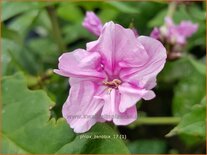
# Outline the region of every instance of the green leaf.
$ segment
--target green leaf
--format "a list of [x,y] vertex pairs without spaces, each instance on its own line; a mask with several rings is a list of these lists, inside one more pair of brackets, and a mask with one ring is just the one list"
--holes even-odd
[[[167,146],[165,141],[161,140],[156,140],[157,139],[153,140],[139,140],[129,143],[128,146],[129,149],[132,154],[161,154],[166,153]],[[149,148],[150,145],[150,150]]]
[[51,3],[46,2],[42,3],[44,2],[19,2],[21,3],[17,2],[9,2],[3,1],[2,4],[2,19],[0,20],[4,21],[12,17],[21,14],[19,13],[24,13],[24,12],[32,10],[41,8],[47,5],[50,5],[54,3],[53,1],[53,3],[49,2]]
[[[148,22],[151,21],[151,20],[156,14],[157,13],[165,7],[167,5],[163,4],[154,2],[147,3],[149,2],[138,2],[140,3],[135,2],[131,2],[129,3],[134,9],[135,7],[137,11],[138,9],[138,13],[136,14],[129,14],[128,13],[127,18],[122,18],[126,16],[126,14],[125,13],[119,14],[119,15],[116,19],[117,22],[124,26],[129,26],[129,23],[132,22],[137,29],[139,33],[140,34],[145,35],[149,35],[150,31],[151,31],[147,26]],[[151,11],[146,11],[146,10],[150,10]],[[152,13],[153,11],[153,15]]]
[[189,5],[187,9],[189,10],[187,10],[190,15],[195,18],[199,20],[201,20],[205,21],[206,19],[206,12],[205,14],[206,10],[204,9],[200,9],[198,5],[190,5],[190,7]]
[[21,38],[18,32],[14,30],[7,28],[3,23],[1,29],[2,27],[2,38],[6,38],[7,39],[12,40],[17,43],[19,44],[23,43],[22,42]]
[[148,27],[152,28],[156,26],[162,26],[160,25],[164,24],[164,19],[167,13],[167,9],[164,9],[162,10],[152,19],[148,22]]
[[188,59],[189,61],[197,71],[201,74],[205,76],[206,74],[206,65],[205,64],[198,61],[194,59],[190,58]]
[[32,27],[34,24],[40,12],[39,10],[33,10],[28,12],[27,12],[19,16],[14,20],[10,23],[9,28],[10,28],[20,33],[23,39],[25,37],[28,32]]
[[200,103],[200,102],[202,98],[206,93],[206,83],[205,68],[204,64],[197,63],[195,59],[189,58],[187,59],[188,65],[188,70],[184,71],[183,69],[183,76],[182,76],[180,81],[176,87],[175,86],[174,92],[175,94],[173,100],[173,114],[176,116],[181,116],[189,111],[193,105]]
[[[174,11],[173,17],[172,17],[175,22],[176,23],[178,24],[179,23],[183,20],[191,20],[195,22],[195,19],[192,17],[194,13],[194,15],[194,16],[196,15],[196,17],[199,16],[199,15],[195,14],[196,13],[192,11],[191,12],[192,8],[194,11],[197,7],[196,8],[193,4],[193,6],[189,8],[189,13],[188,13],[187,8],[185,5],[178,5],[175,12]],[[164,19],[167,15],[168,9],[164,8],[166,9],[161,10],[148,24],[149,27],[160,26],[163,24],[164,24]],[[199,14],[201,14],[200,11],[199,9]],[[203,17],[204,13],[203,15],[202,13],[202,19]],[[190,13],[192,13],[193,12],[193,14],[189,14]],[[197,11],[198,13],[198,10]]]
[[[35,91],[28,90],[26,86],[25,81],[22,74],[17,74],[13,76],[3,78],[2,83],[2,95],[4,99],[2,104],[2,133],[3,143],[2,153],[14,154],[16,153],[39,154],[46,154],[65,153],[63,154],[74,153],[128,153],[127,149],[123,142],[119,139],[91,139],[83,138],[81,139],[80,135],[76,135],[69,127],[65,120],[61,118],[56,121],[55,119],[50,119],[50,108],[54,106],[54,104],[44,91],[41,90]],[[108,126],[105,124],[97,124],[88,132],[82,135],[90,136],[88,135],[107,135],[111,136],[116,133]]]
[[[17,70],[20,70],[26,73],[34,74],[37,73],[38,69],[40,64],[37,64],[37,60],[35,60],[35,58],[33,54],[29,52],[29,50],[25,47],[11,40],[6,39],[2,39],[2,52],[6,60],[3,59],[3,67],[5,67],[4,74],[5,75],[7,75],[13,73]],[[11,65],[11,70],[7,70],[6,68],[10,68],[6,65]]]
[[199,137],[201,137],[204,141],[206,137],[206,97],[204,97],[200,104],[194,105],[189,113],[185,114],[181,120],[181,122],[172,130],[165,136],[169,136],[168,137],[178,134],[185,134],[194,136]]
[[76,5],[77,5],[84,9],[85,10],[89,11],[90,9],[91,11],[96,9],[97,8],[102,8],[104,2],[102,1],[84,1],[86,2],[80,1],[76,1]]
[[53,64],[54,66],[54,61],[55,63],[59,54],[58,52],[58,48],[56,44],[55,45],[54,41],[46,37],[42,38],[35,38],[28,41],[28,46],[32,51],[34,53],[37,55],[38,55],[38,60],[39,58],[42,64],[45,63]]
[[63,30],[64,38],[65,42],[67,43],[71,43],[77,41],[79,39],[87,38],[88,40],[91,37],[93,37],[93,35],[85,29],[82,25],[78,24],[72,24],[64,26],[62,32]]
[[106,8],[102,9],[98,16],[99,16],[102,22],[103,23],[111,21],[116,18],[119,13],[116,9],[105,7]]
[[[36,21],[36,26],[37,24],[36,30],[41,36],[45,36],[49,34],[47,33],[51,34],[52,30],[51,30],[52,28],[50,19],[46,10],[41,10],[41,11]],[[42,22],[43,21],[45,22]]]
[[183,78],[184,77],[188,77],[193,74],[195,73],[196,75],[198,72],[199,76],[201,74],[206,75],[206,67],[204,63],[200,62],[200,61],[190,57],[185,57],[173,62],[169,61],[165,64],[165,66],[163,70],[160,74],[158,78],[159,81],[163,82],[170,83]]
[[[206,83],[205,79],[206,75],[205,73],[206,69],[205,64],[200,62],[200,61],[188,56],[174,62],[167,62],[164,69],[159,76],[159,83],[164,82],[163,87],[167,87],[172,86],[174,89],[174,95],[172,107],[173,113],[174,116],[178,116],[182,118],[185,115],[191,110],[192,106],[193,106],[201,102],[202,99],[205,94],[205,87]],[[184,141],[185,144],[190,146],[197,143],[198,142],[200,142],[200,138],[199,138],[192,135],[181,134],[180,132],[179,136],[182,141]],[[166,82],[168,85],[166,86]]]
[[106,2],[107,5],[108,3],[110,7],[111,6],[120,11],[120,12],[132,14],[135,14],[139,12],[140,11],[131,6],[123,2],[113,1],[109,2]]
[[83,19],[83,15],[81,11],[75,3],[71,3],[67,2],[68,3],[61,3],[61,4],[57,11],[58,16],[62,18],[63,19],[73,22],[77,22],[76,23],[78,22],[79,24],[81,23]]
[[188,72],[190,67],[189,68],[189,63],[186,58],[182,58],[178,60],[173,62],[171,61],[167,61],[164,68],[160,74],[159,73],[158,80],[161,82],[167,83],[171,83],[183,77],[186,74],[182,74]]

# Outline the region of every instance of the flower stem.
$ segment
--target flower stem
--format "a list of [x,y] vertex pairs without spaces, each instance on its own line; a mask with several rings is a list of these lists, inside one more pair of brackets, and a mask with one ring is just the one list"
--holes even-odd
[[168,9],[167,16],[172,18],[174,13],[176,9],[177,3],[175,2],[170,2],[169,7],[168,5]]
[[60,54],[61,53],[66,49],[63,38],[62,38],[60,29],[57,16],[54,6],[47,6],[46,9],[50,19],[52,26],[53,30],[52,31],[57,44],[59,49]]
[[53,73],[53,70],[52,69],[48,69],[43,75],[37,77],[31,76],[28,75],[27,78],[27,84],[28,88],[33,89],[37,88],[41,86],[48,80],[52,77]]
[[135,121],[130,125],[128,126],[131,128],[133,128],[139,125],[174,125],[179,123],[180,122],[180,118],[178,117],[143,117],[145,118],[140,118]]

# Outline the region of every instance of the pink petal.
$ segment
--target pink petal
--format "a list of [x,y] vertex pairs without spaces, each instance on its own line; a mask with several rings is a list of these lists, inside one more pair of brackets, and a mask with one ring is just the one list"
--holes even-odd
[[101,67],[101,58],[99,54],[97,53],[91,53],[86,51],[82,49],[78,49],[74,51],[62,54],[63,55],[59,58],[59,62],[58,66],[59,70],[55,70],[55,73],[59,74],[63,76],[69,77],[86,78],[92,79],[97,78],[95,79],[99,78],[103,79],[104,78],[104,74],[100,71]]
[[101,21],[96,15],[94,12],[89,11],[89,12],[86,13],[86,16],[82,24],[86,29],[97,36],[99,36],[101,34],[102,26],[103,28]]
[[119,125],[127,125],[133,122],[137,119],[137,109],[135,104],[134,106],[133,106],[129,108],[124,112],[123,113],[119,112],[118,111],[116,115],[120,117],[117,118],[114,118],[113,120],[114,124]]
[[133,106],[142,98],[146,100],[150,100],[155,97],[155,96],[154,92],[150,90],[142,89],[134,87],[130,86],[132,85],[127,84],[123,84],[119,86],[119,91],[121,94],[121,99],[119,107],[119,111],[122,112],[124,112],[129,108]]
[[68,99],[67,100],[63,106],[62,112],[64,117],[67,121],[71,128],[73,128],[76,133],[80,133],[88,131],[96,122],[100,120],[100,110],[103,106],[103,102],[100,100],[94,99],[94,95],[103,91],[103,88],[90,81],[80,81],[76,79],[72,78],[70,80],[71,87]]
[[193,24],[192,22],[188,21],[182,21],[177,27],[177,32],[178,30],[179,34],[184,36],[185,37],[189,37],[194,33],[196,32],[198,28],[198,24]]
[[95,40],[95,41],[90,42],[86,44],[86,50],[89,51],[96,51],[97,45],[98,47],[99,40]]
[[[105,24],[101,35],[97,42],[93,42],[93,43],[88,45],[88,50],[91,52],[99,52],[102,57],[103,61],[105,65],[105,69],[111,76],[111,74],[115,74],[119,72],[119,67],[121,67],[117,64],[121,61],[126,62],[130,62],[135,61],[135,57],[142,55],[143,57],[147,57],[146,53],[142,53],[143,49],[142,45],[138,42],[134,33],[131,29],[125,29],[120,25],[112,23],[114,22],[110,22]],[[136,63],[138,64],[143,62],[143,59],[136,59],[136,61],[141,61]]]
[[175,25],[171,17],[165,17],[165,24],[166,24],[168,28]]
[[135,120],[136,120],[137,116],[136,106],[133,106],[129,108],[124,112],[120,112],[119,109],[120,101],[121,97],[119,92],[117,91],[119,90],[112,89],[110,93],[104,95],[103,101],[104,100],[105,101],[104,104],[103,109],[101,115],[105,120],[109,121],[113,120],[114,124],[119,125],[125,125],[129,124]]
[[170,42],[174,44],[176,43],[181,44],[185,44],[186,42],[186,38],[190,37],[192,34],[196,32],[198,28],[198,24],[194,24],[190,21],[182,21],[179,25],[175,25],[172,20],[172,19],[167,17],[166,19],[165,17],[165,22],[169,33],[168,34],[167,36],[166,36],[169,41]]
[[104,101],[104,104],[101,115],[102,115],[102,116],[105,120],[109,121],[113,120],[115,112],[115,108],[116,98],[117,100],[116,96],[116,92],[114,88],[110,93],[105,93],[104,97],[103,95],[104,99],[103,97]]
[[[120,74],[121,79],[126,82],[133,83],[139,86],[139,87],[143,87],[148,83],[145,83],[151,80],[151,79],[155,79],[155,78],[157,75],[162,69],[163,68],[166,61],[166,50],[159,40],[157,40],[150,37],[143,36],[139,36],[141,37],[138,37],[138,41],[142,44],[148,56],[148,58],[142,66],[128,67],[123,70]],[[138,58],[141,59],[142,59],[142,57]],[[153,83],[155,83],[154,80]]]
[[138,37],[139,35],[138,31],[134,28],[130,29],[134,32],[135,37]]
[[160,31],[156,26],[152,31],[150,35],[150,37],[157,39],[160,39],[161,33],[160,35]]

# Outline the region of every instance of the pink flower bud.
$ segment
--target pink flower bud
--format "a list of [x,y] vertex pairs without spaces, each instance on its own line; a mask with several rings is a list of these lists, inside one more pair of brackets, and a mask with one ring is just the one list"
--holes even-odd
[[85,16],[83,23],[81,24],[89,31],[97,36],[99,36],[101,32],[103,26],[101,20],[97,17],[95,13],[90,11],[91,12],[87,12],[86,14],[86,18]]

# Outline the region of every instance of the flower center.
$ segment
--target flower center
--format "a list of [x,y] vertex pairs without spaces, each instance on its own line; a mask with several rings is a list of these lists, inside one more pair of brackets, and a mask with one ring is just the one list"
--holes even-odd
[[114,79],[111,81],[104,80],[103,83],[104,85],[110,88],[115,88],[116,90],[121,83],[122,83],[121,80],[117,79]]

